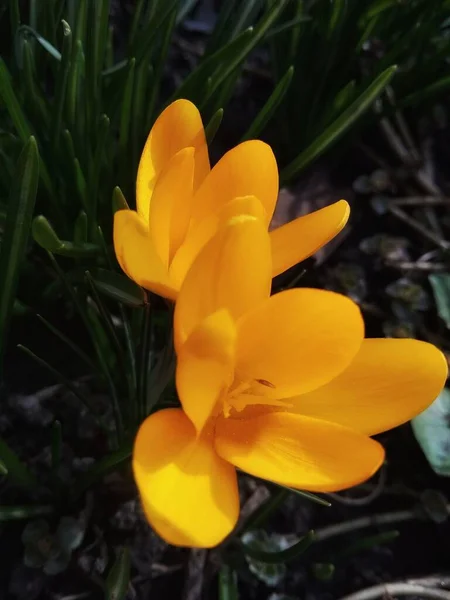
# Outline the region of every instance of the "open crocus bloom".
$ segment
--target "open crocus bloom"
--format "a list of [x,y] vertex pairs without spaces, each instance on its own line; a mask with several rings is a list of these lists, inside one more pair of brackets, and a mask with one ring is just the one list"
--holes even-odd
[[[178,100],[165,109],[153,126],[142,153],[137,176],[136,189],[137,211],[123,210],[116,212],[114,219],[114,243],[117,259],[127,275],[141,286],[167,298],[175,300],[188,270],[200,250],[216,231],[220,212],[233,199],[250,195],[258,198],[264,208],[264,222],[269,225],[274,211],[278,193],[278,171],[275,158],[269,146],[261,141],[253,140],[242,143],[225,154],[210,171],[207,145],[201,117],[196,107],[188,100]],[[272,276],[279,274],[311,255],[335,236],[344,227],[349,215],[349,205],[342,200],[332,205],[302,217],[274,230],[271,234],[272,260]]]
[[295,488],[314,491],[336,491],[358,484],[372,475],[385,459],[382,445],[368,437],[406,422],[429,405],[443,387],[448,369],[441,351],[426,342],[402,339],[365,339],[362,317],[356,304],[340,294],[313,289],[292,289],[269,297],[272,270],[270,241],[260,204],[254,197],[235,200],[238,216],[227,217],[195,260],[181,288],[175,311],[175,339],[178,356],[176,382],[182,409],[164,409],[147,418],[138,432],[133,453],[133,468],[146,516],[157,532],[171,544],[210,548],[225,539],[237,522],[239,507],[236,467],[253,475]]

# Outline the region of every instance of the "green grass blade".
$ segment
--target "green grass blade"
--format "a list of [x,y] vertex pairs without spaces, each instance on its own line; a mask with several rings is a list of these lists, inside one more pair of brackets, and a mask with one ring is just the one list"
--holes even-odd
[[53,149],[56,150],[61,133],[62,121],[67,90],[68,78],[71,64],[72,46],[72,33],[70,27],[66,21],[62,21],[63,34],[62,55],[61,62],[58,69],[56,81],[55,98],[55,116],[53,122]]
[[149,106],[148,106],[146,122],[149,128],[153,124],[155,107],[158,97],[162,75],[165,65],[175,23],[177,11],[177,6],[175,6],[169,14],[162,38],[161,46],[158,52],[158,58],[154,62],[154,69],[152,79],[150,98],[148,102]]
[[277,19],[287,4],[288,0],[278,0],[264,16],[255,28],[253,34],[241,51],[231,57],[214,77],[207,97],[203,99],[203,104],[211,97],[217,89],[241,63],[245,60],[248,55],[256,46],[262,42],[265,35],[268,30]]
[[0,459],[7,471],[9,479],[17,485],[24,488],[29,489],[38,487],[38,483],[35,477],[31,474],[27,468],[5,441],[0,436]]
[[46,327],[57,337],[85,363],[92,372],[96,373],[98,369],[94,362],[92,360],[84,351],[62,332],[54,326],[47,320],[43,317],[37,313],[37,317],[41,322]]
[[24,39],[22,43],[23,59],[23,79],[25,86],[25,96],[29,101],[27,105],[29,112],[35,115],[36,120],[44,130],[44,131],[48,129],[49,117],[46,104],[35,80],[35,68],[33,51],[30,42]]
[[313,143],[296,157],[281,173],[280,178],[283,183],[290,180],[309,164],[328,149],[339,137],[345,133],[366,110],[370,107],[392,78],[397,68],[396,66],[391,66],[380,74],[352,104],[320,135],[316,139]]
[[213,115],[205,128],[205,134],[208,146],[210,145],[214,139],[215,136],[221,124],[223,118],[224,112],[224,108],[219,108]]
[[[31,137],[20,154],[12,184],[0,257],[0,280],[2,284],[0,295],[0,362],[1,364],[12,310],[18,283],[20,270],[28,242],[39,179],[39,155],[35,139]],[[2,368],[0,364],[0,373]]]
[[310,531],[296,543],[284,550],[277,552],[268,552],[255,549],[246,544],[242,544],[245,554],[255,560],[268,564],[276,564],[288,562],[296,558],[305,552],[313,542],[315,535],[313,531]]
[[107,147],[107,140],[110,128],[110,121],[107,115],[101,115],[97,125],[97,134],[98,138],[97,145],[94,156],[94,160],[90,185],[89,202],[88,223],[89,221],[88,229],[91,241],[96,240],[98,215],[98,201],[100,192],[99,187],[101,169],[105,154],[105,150]]
[[76,245],[81,245],[87,243],[88,237],[88,222],[86,213],[82,210],[78,215],[75,221],[74,226],[73,240]]
[[30,138],[32,132],[11,84],[10,76],[7,68],[2,58],[0,58],[0,95],[11,119],[22,141],[25,142]]
[[[134,78],[136,60],[133,58],[129,61],[127,74],[123,93],[120,118],[119,145],[119,150],[120,178],[121,182],[127,183],[130,178],[131,180],[131,175],[129,167],[129,144],[130,134],[131,112],[133,94]],[[130,176],[130,177],[127,177],[127,172]]]
[[0,505],[0,522],[4,522],[16,520],[25,520],[41,516],[51,515],[53,512],[53,507],[49,505],[16,505],[10,506]]
[[67,388],[89,411],[94,417],[98,414],[89,397],[82,394],[78,388],[60,372],[42,358],[38,356],[27,347],[20,344],[17,347],[26,354],[40,366],[44,368],[51,373],[54,378],[61,384]]
[[77,111],[77,107],[79,103],[80,88],[84,62],[83,45],[78,39],[72,50],[72,59],[68,77],[66,100],[68,121],[73,131],[78,131],[79,127]]
[[197,96],[202,97],[198,90],[203,90],[208,76],[223,63],[226,63],[238,54],[242,54],[244,48],[247,48],[254,35],[253,29],[249,28],[238,36],[238,37],[227,44],[211,55],[205,58],[201,63],[184,81],[178,89],[166,104],[169,104],[177,98],[187,98],[191,99]]
[[9,0],[10,25],[13,36],[18,29],[21,21],[19,5],[19,0]]
[[401,99],[399,103],[401,107],[411,106],[420,104],[429,99],[434,97],[448,89],[450,86],[450,76],[444,76],[433,83],[417,91],[412,93]]
[[230,37],[233,38],[244,30],[249,24],[248,22],[251,16],[258,4],[260,4],[260,0],[247,0],[247,3],[243,4],[241,8],[237,14],[237,18],[231,30]]
[[124,275],[103,269],[96,269],[92,274],[92,280],[98,290],[114,300],[133,308],[141,308],[146,305],[147,301],[146,296],[146,292],[138,285]]
[[267,124],[284,98],[290,86],[294,72],[294,67],[290,66],[284,75],[280,80],[265,104],[255,118],[241,141],[249,140],[258,136]]
[[17,30],[16,37],[25,37],[24,34],[26,34],[34,39],[45,49],[48,54],[54,58],[59,61],[61,60],[61,53],[47,40],[41,35],[31,26],[23,25]]
[[105,600],[125,600],[130,581],[131,561],[129,548],[123,547],[118,553],[115,561],[108,574],[105,584]]
[[287,489],[280,489],[273,492],[269,498],[253,513],[249,517],[244,524],[240,532],[242,534],[247,531],[254,529],[259,529],[264,526],[265,523],[268,518],[286,499],[289,495],[290,491]]
[[60,239],[47,219],[43,215],[39,215],[32,221],[32,234],[35,241],[43,248],[49,252],[63,256],[74,258],[80,258],[93,257],[99,254],[101,250],[99,246],[91,243],[77,243]]
[[224,563],[221,567],[219,574],[219,600],[239,600],[237,580],[236,572]]

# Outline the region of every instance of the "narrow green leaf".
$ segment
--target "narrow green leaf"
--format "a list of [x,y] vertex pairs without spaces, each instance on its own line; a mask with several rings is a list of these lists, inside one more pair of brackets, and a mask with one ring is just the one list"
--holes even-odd
[[37,317],[45,327],[46,327],[57,337],[85,363],[94,374],[98,370],[95,364],[89,356],[77,345],[68,337],[62,332],[43,317],[37,313]]
[[129,34],[129,45],[132,49],[138,30],[139,26],[142,26],[143,18],[143,12],[145,3],[145,0],[136,0],[135,5],[134,12]]
[[267,552],[252,548],[248,545],[242,544],[244,553],[255,560],[268,564],[272,564],[285,563],[296,558],[305,552],[313,542],[315,534],[311,531],[290,547],[279,552]]
[[59,255],[73,258],[90,257],[99,254],[100,250],[100,246],[90,243],[86,243],[80,244],[73,242],[60,239],[47,219],[42,215],[35,217],[32,223],[32,234],[35,241],[43,248],[48,251]]
[[131,565],[130,554],[128,547],[123,547],[119,552],[113,565],[108,574],[105,584],[105,600],[124,600],[129,586]]
[[243,141],[256,138],[261,132],[267,124],[284,98],[290,86],[294,72],[294,67],[290,66],[278,83],[270,96],[258,114],[255,118],[241,141]]
[[259,0],[247,0],[246,4],[242,4],[241,8],[237,14],[237,18],[230,32],[230,38],[233,38],[244,30],[248,24],[249,18],[254,10],[257,6],[259,4]]
[[243,32],[236,38],[203,60],[200,64],[184,81],[171,98],[167,101],[166,106],[178,98],[193,98],[198,90],[204,88],[204,83],[213,70],[219,67],[222,63],[226,63],[238,54],[241,55],[244,49],[247,48],[254,35],[253,28],[249,28]]
[[214,139],[217,132],[221,124],[223,118],[224,110],[223,108],[219,108],[213,115],[210,120],[205,129],[205,133],[207,144],[210,145]]
[[277,27],[275,27],[269,30],[265,37],[265,41],[271,40],[273,37],[277,36],[281,33],[284,33],[289,30],[298,28],[297,26],[305,22],[311,21],[311,17],[302,15],[288,21]]
[[209,97],[211,97],[217,89],[241,63],[245,60],[248,55],[263,39],[267,31],[276,20],[287,4],[288,0],[278,0],[266,13],[256,26],[251,37],[241,51],[236,53],[230,57],[228,61],[222,65],[220,69],[216,72],[206,98],[204,98],[202,104],[205,104]]
[[346,10],[347,4],[347,0],[334,0],[332,5],[332,9],[330,19],[328,25],[328,34],[327,36],[329,40],[333,34],[342,22],[345,17]]
[[73,237],[75,245],[82,245],[87,243],[88,237],[88,221],[87,216],[85,211],[80,211],[75,221],[74,226],[74,232]]
[[63,39],[61,59],[57,74],[54,102],[55,102],[55,117],[53,121],[53,148],[56,149],[60,137],[64,107],[65,106],[68,80],[71,65],[72,45],[72,33],[69,24],[63,20],[62,23],[63,35]]
[[349,107],[320,135],[316,139],[313,143],[296,157],[282,172],[280,177],[283,182],[291,179],[326,150],[353,125],[356,120],[370,107],[392,78],[397,68],[395,65],[383,71]]
[[127,172],[128,164],[127,158],[129,154],[128,152],[130,132],[131,112],[133,93],[135,65],[136,61],[133,57],[128,64],[128,70],[125,83],[122,100],[120,121],[119,142],[119,152],[120,168],[122,173],[121,177],[121,181],[126,181],[125,173]]
[[68,76],[66,97],[67,115],[68,121],[71,127],[76,131],[77,121],[77,107],[79,103],[81,80],[84,64],[84,60],[83,47],[81,41],[77,39],[72,51],[72,59],[70,65]]
[[438,313],[441,319],[445,322],[446,326],[450,329],[450,275],[446,274],[434,274],[429,276],[429,280],[433,293]]
[[100,296],[89,271],[85,271],[85,276],[91,290],[93,298],[96,304],[103,321],[105,331],[107,332],[114,347],[117,355],[121,362],[126,374],[126,369],[123,346],[120,341],[117,335],[116,329],[110,315],[105,306]]
[[10,76],[7,68],[2,58],[0,58],[0,95],[3,101],[11,119],[19,135],[23,142],[28,141],[31,135],[31,129],[24,114],[11,84]]
[[130,459],[132,452],[132,443],[127,443],[116,451],[96,462],[90,469],[80,476],[75,485],[72,495],[74,500],[76,500],[82,495],[84,491],[97,482],[110,472],[114,470],[122,467],[124,463]]
[[31,36],[54,58],[59,61],[61,60],[61,53],[47,40],[36,31],[33,27],[26,25],[21,25],[17,31],[17,37],[22,37]]
[[139,63],[144,60],[149,60],[154,47],[154,37],[160,32],[165,30],[167,21],[171,21],[173,17],[173,23],[168,27],[171,29],[175,21],[174,11],[176,12],[179,0],[167,0],[164,2],[157,2],[153,3],[154,8],[156,5],[158,9],[163,8],[160,10],[156,10],[147,27],[143,28],[139,43],[135,44],[133,48],[137,63]]
[[15,298],[22,261],[24,257],[28,241],[38,185],[39,173],[39,155],[35,139],[31,137],[20,154],[12,184],[0,256],[0,280],[2,284],[0,295],[0,363],[1,363],[9,325],[9,321]]
[[0,476],[6,476],[8,473],[8,471],[4,463],[0,460]]
[[[74,36],[76,43],[80,42],[81,45],[84,46],[86,30],[87,10],[87,0],[77,0],[77,14],[75,23]],[[90,26],[94,26],[91,23]]]
[[25,96],[32,101],[29,106],[29,110],[37,117],[44,127],[48,127],[48,113],[46,105],[39,90],[35,80],[35,68],[33,51],[30,42],[24,39],[22,43],[23,49],[23,78],[25,86]]
[[40,516],[48,515],[52,514],[53,510],[52,506],[46,505],[28,505],[30,506],[22,505],[18,505],[10,506],[0,505],[0,522],[3,522],[15,520],[24,520]]
[[56,369],[44,360],[31,351],[30,349],[20,344],[17,347],[31,358],[38,364],[50,372],[57,381],[69,389],[88,410],[95,416],[96,414],[96,410],[91,401],[91,399],[81,393],[77,387]]
[[97,49],[96,47],[97,55],[97,68],[101,71],[106,62],[106,52],[109,30],[110,0],[104,0],[100,3],[101,5],[99,17],[99,27]]
[[152,75],[152,83],[150,91],[150,95],[149,104],[147,112],[146,122],[149,126],[153,123],[154,117],[154,111],[156,104],[158,98],[161,80],[165,65],[174,27],[175,27],[176,16],[178,7],[178,3],[176,2],[168,16],[168,18],[163,30],[161,45],[158,51],[157,58],[153,61],[154,65],[154,69]]
[[[322,506],[326,507],[330,507],[332,504],[328,501],[312,493],[304,491],[286,487],[289,491],[310,501]],[[278,486],[281,487],[285,486]]]
[[290,490],[286,489],[280,489],[271,494],[271,496],[249,517],[242,528],[241,533],[254,529],[260,529],[265,523],[269,517],[285,500],[289,496]]
[[[86,307],[80,300],[78,294],[59,265],[52,253],[48,252],[49,258],[59,278],[77,310],[86,328],[89,333],[103,374],[108,385],[111,396],[116,423],[118,426],[119,420],[116,415],[117,411],[118,401],[116,390],[111,375],[108,363],[109,351],[105,351],[104,340],[104,333],[93,318],[98,316],[95,311],[88,312],[89,306]],[[121,433],[116,426],[115,435],[119,440]],[[46,367],[49,367],[45,361],[42,361]],[[103,427],[103,423],[99,422],[99,425]],[[57,371],[55,375],[61,376]]]
[[99,94],[98,79],[100,75],[101,68],[99,62],[99,57],[98,50],[101,20],[100,22],[100,12],[105,2],[88,2],[86,7],[87,15],[86,17],[88,25],[86,28],[86,88],[84,93],[86,102],[86,111],[88,115],[88,123],[93,125],[94,116],[97,116],[97,107],[99,99]]
[[236,572],[227,565],[223,564],[220,569],[219,576],[219,600],[239,600]]
[[29,489],[32,488],[36,488],[38,485],[37,481],[24,464],[4,440],[0,436],[0,459],[6,470],[10,479],[18,486]]
[[213,31],[207,43],[206,52],[209,56],[216,51],[227,44],[230,39],[229,32],[231,29],[232,16],[235,11],[237,0],[227,0],[227,2],[223,2],[221,5],[217,20]]
[[115,300],[133,308],[139,308],[147,305],[147,296],[145,291],[138,285],[127,277],[118,273],[99,268],[92,272],[92,280],[98,290]]
[[[142,142],[150,127],[151,119],[151,115],[154,109],[151,105],[156,97],[158,85],[153,79],[153,67],[143,60],[136,68],[134,81],[133,102],[131,121],[131,168],[135,174],[137,171],[140,155],[142,150]],[[148,90],[149,86],[147,81],[151,78],[150,92],[151,96],[149,100]]]
[[398,0],[378,0],[371,5],[368,10],[366,14],[366,18],[369,19],[374,18],[372,17],[377,16],[382,12],[394,6],[398,6]]
[[419,90],[408,95],[400,100],[400,106],[404,107],[416,105],[421,103],[428,99],[441,93],[446,90],[450,87],[450,76],[444,76],[433,83]]
[[78,158],[73,159],[73,165],[76,188],[81,203],[84,208],[89,215],[90,209],[89,205],[87,201],[87,185],[85,177]]
[[113,214],[119,210],[129,210],[129,207],[123,194],[120,188],[116,186],[113,191],[112,202],[112,208]]
[[99,186],[101,169],[105,154],[105,150],[107,147],[107,141],[110,125],[110,121],[107,115],[102,114],[100,118],[97,127],[97,131],[98,139],[94,157],[94,161],[90,186],[90,209],[88,214],[90,223],[89,226],[89,233],[93,241],[96,235],[98,215],[98,208]]
[[21,20],[20,15],[19,4],[19,0],[9,0],[10,25],[13,36],[18,29],[20,25]]
[[197,4],[198,0],[183,0],[179,9],[177,16],[176,23],[177,25],[183,22],[184,20],[195,6]]

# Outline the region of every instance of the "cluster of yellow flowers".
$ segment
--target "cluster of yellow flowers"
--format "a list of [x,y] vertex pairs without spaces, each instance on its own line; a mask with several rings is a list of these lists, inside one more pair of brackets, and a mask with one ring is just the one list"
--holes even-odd
[[317,289],[291,289],[271,296],[271,278],[316,252],[342,229],[349,217],[349,206],[344,200],[268,232],[278,193],[278,168],[269,145],[255,140],[242,143],[224,155],[211,170],[201,115],[191,102],[182,99],[170,105],[160,116],[151,131],[143,151],[137,177],[137,210],[120,210],[114,216],[114,246],[119,263],[129,277],[147,289],[175,301],[174,332],[177,357],[176,384],[182,408],[160,410],[143,421],[136,439],[133,454],[133,469],[145,514],[156,531],[171,544],[209,548],[221,542],[234,528],[240,511],[236,469],[293,488],[321,492],[342,490],[368,479],[384,461],[384,449],[370,437],[405,422],[426,408],[441,391],[447,377],[447,364],[440,350],[428,343],[407,339],[364,339],[364,323],[358,306],[344,295]]

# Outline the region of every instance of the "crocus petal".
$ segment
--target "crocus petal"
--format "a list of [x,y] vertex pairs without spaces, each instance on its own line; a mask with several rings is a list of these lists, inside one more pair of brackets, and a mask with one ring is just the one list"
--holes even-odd
[[382,464],[384,457],[384,450],[380,444],[366,436],[342,426],[309,417],[274,412],[247,419],[232,419],[218,418],[216,425],[215,445],[219,454],[226,460],[243,470],[253,475],[295,488],[321,492],[328,491],[337,491],[358,484],[372,476]]
[[295,407],[288,410],[334,422],[351,428],[368,435],[374,435],[392,428],[409,420],[425,409],[438,395],[445,383],[447,375],[447,363],[442,353],[431,344],[411,339],[366,339],[349,367],[326,385],[314,391],[291,400]]
[[120,210],[114,214],[114,245],[116,256],[122,269],[130,278],[143,287],[167,298],[174,300],[177,293],[169,279],[168,274],[152,243],[146,221],[140,217],[136,211],[128,210]]
[[272,231],[270,235],[272,247],[273,277],[284,272],[291,267],[309,257],[330,241],[343,229],[349,218],[350,208],[346,200],[341,200],[331,205],[296,219]]
[[198,187],[210,170],[207,144],[200,114],[196,106],[187,100],[181,99],[172,103],[163,111],[154,124],[148,137],[142,153],[137,174],[136,191],[137,208],[140,215],[146,220],[148,219],[150,201],[157,178],[162,170],[173,156],[183,148],[195,147],[195,163],[194,190]]
[[150,206],[149,225],[150,233],[156,249],[165,267],[169,269],[169,263],[176,251],[183,241],[188,229],[191,210],[195,161],[194,156],[194,148],[190,147],[181,150],[171,158],[161,172],[156,182]]
[[271,264],[269,235],[263,222],[253,215],[243,214],[232,218],[218,229],[217,233],[203,249],[195,260],[186,277],[179,294],[174,317],[175,343],[177,349],[200,322],[209,315],[221,309],[226,309],[235,320],[269,296],[271,284]]
[[256,196],[261,202],[266,212],[266,221],[268,226],[274,211],[278,193],[278,172],[276,160],[270,147],[262,141],[251,140],[240,144],[225,154],[213,168],[200,187],[194,197],[192,216],[197,223],[219,209],[233,198],[251,195]]
[[243,214],[252,215],[258,219],[265,220],[265,211],[260,201],[254,196],[237,197],[223,206],[220,211],[213,213],[209,215],[190,230],[183,243],[176,253],[169,270],[171,279],[179,288],[185,278],[187,273],[193,262],[200,252],[202,248],[206,245],[216,232],[220,224],[224,224],[235,216]]
[[158,412],[147,418],[141,426],[136,438],[133,454],[133,471],[147,518],[156,531],[169,543],[180,546],[211,547],[221,542],[232,530],[238,518],[239,502],[236,473],[234,468],[216,454],[211,435],[197,437],[194,426],[181,409],[167,409]]
[[194,424],[199,434],[225,391],[233,382],[236,334],[236,330],[234,322],[227,311],[223,310],[215,313],[206,318],[191,334],[182,346],[178,356],[176,376],[177,391],[184,410]]
[[244,315],[238,324],[238,334],[236,364],[237,378],[242,381],[263,382],[259,390],[264,396],[281,399],[310,391],[328,382],[348,366],[356,354],[363,340],[364,326],[359,308],[355,303],[342,295],[327,291],[303,288],[288,290],[275,295]]

